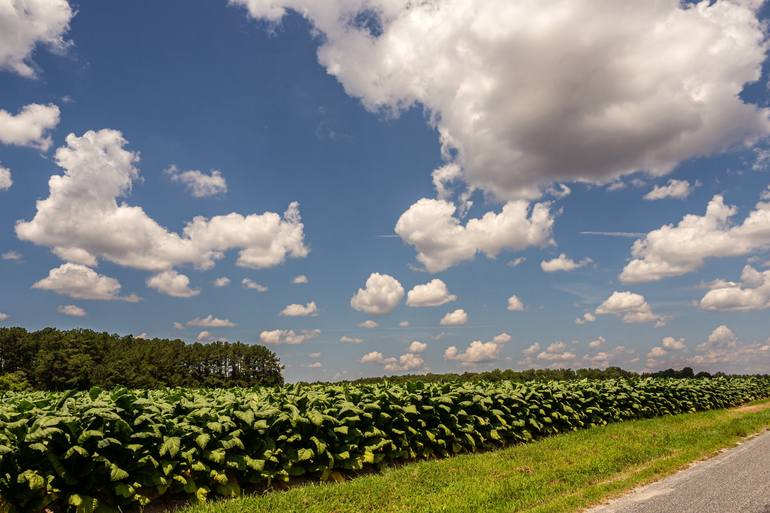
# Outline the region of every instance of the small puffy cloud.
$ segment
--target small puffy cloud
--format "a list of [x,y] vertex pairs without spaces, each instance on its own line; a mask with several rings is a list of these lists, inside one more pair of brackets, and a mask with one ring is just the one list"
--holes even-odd
[[201,198],[226,194],[228,189],[226,181],[219,170],[212,170],[209,175],[197,170],[180,171],[175,165],[170,165],[164,172],[172,182],[182,183],[190,194],[196,198]]
[[321,354],[321,352],[314,352],[308,354],[308,357],[313,358],[320,358]]
[[507,301],[507,311],[521,311],[525,310],[525,306],[518,296],[512,294]]
[[228,319],[223,319],[217,318],[210,314],[205,317],[197,317],[187,322],[187,326],[204,327],[211,328],[234,327],[237,325]]
[[397,307],[404,295],[404,289],[400,282],[388,274],[372,273],[367,280],[364,288],[359,289],[351,299],[350,304],[353,309],[373,315],[381,315],[389,313]]
[[468,316],[466,312],[462,309],[457,309],[444,315],[440,321],[440,325],[445,326],[454,326],[463,325],[468,322]]
[[301,344],[318,337],[321,333],[319,329],[303,330],[298,333],[293,330],[289,330],[275,329],[277,330],[265,331],[260,332],[260,339],[262,343],[278,345],[279,344],[296,345]]
[[199,332],[197,336],[196,337],[196,341],[201,342],[205,341],[211,338],[211,336],[212,336],[210,332],[204,330],[204,331]]
[[506,265],[509,267],[517,267],[522,264],[526,261],[526,257],[521,256],[523,257],[518,257],[507,262]]
[[64,315],[75,317],[83,317],[87,315],[85,309],[75,305],[70,304],[68,305],[61,305],[57,307],[57,312],[58,312]]
[[12,71],[23,77],[33,78],[37,75],[30,59],[37,46],[44,46],[58,53],[68,47],[63,35],[69,30],[70,21],[75,14],[66,0],[26,0],[22,2],[7,2],[0,11],[0,68]]
[[21,261],[23,258],[22,254],[18,252],[13,250],[9,250],[0,254],[0,260],[11,261]]
[[65,145],[57,149],[54,160],[65,172],[49,178],[49,196],[37,202],[37,209],[33,220],[16,222],[16,233],[20,239],[51,248],[56,255],[68,262],[94,266],[101,258],[123,266],[157,272],[166,271],[179,265],[191,264],[200,269],[210,269],[231,250],[239,250],[236,265],[254,268],[265,268],[278,265],[290,257],[300,258],[307,256],[309,250],[304,244],[304,229],[296,202],[290,204],[283,216],[272,212],[244,216],[236,213],[211,217],[197,216],[185,224],[181,233],[169,231],[154,220],[141,207],[128,204],[123,198],[130,194],[133,183],[140,179],[137,153],[126,149],[127,142],[119,131],[105,129],[97,131],[89,131],[79,137],[73,134],[67,136]]
[[600,336],[595,339],[590,341],[588,344],[589,348],[594,349],[601,347],[606,341],[605,337]]
[[674,351],[679,351],[685,349],[686,347],[684,338],[677,339],[673,337],[668,336],[661,339],[661,346],[666,349]]
[[[49,132],[58,125],[60,118],[60,109],[55,105],[28,104],[15,115],[0,109],[0,144],[30,147],[45,151],[49,149],[52,143]],[[3,49],[0,44],[0,55]]]
[[619,317],[626,323],[638,323],[655,322],[657,327],[665,324],[666,319],[659,315],[655,314],[650,306],[642,295],[626,291],[620,292],[615,290],[594,312],[598,315],[615,315]]
[[296,317],[318,316],[318,309],[315,302],[311,301],[304,305],[300,304],[290,304],[283,308],[280,313],[281,316]]
[[629,283],[657,281],[665,278],[682,275],[699,269],[707,258],[744,256],[756,251],[770,247],[770,201],[759,201],[741,224],[735,224],[731,219],[739,212],[736,207],[725,204],[724,199],[721,195],[716,195],[710,201],[703,216],[692,214],[685,215],[677,225],[668,224],[650,232],[640,239],[634,242],[632,249],[632,259],[625,267],[620,275],[621,281]]
[[3,312],[0,312],[0,322],[8,320],[10,317],[9,315]]
[[376,321],[372,320],[366,320],[358,324],[359,327],[367,329],[372,329],[376,328],[380,326]]
[[407,305],[414,307],[433,307],[442,305],[457,300],[457,296],[450,293],[445,283],[439,279],[434,279],[425,284],[417,285],[407,293]]
[[139,334],[134,336],[134,338],[146,340],[149,339],[149,336],[147,332],[142,332]]
[[404,354],[398,357],[384,357],[382,353],[374,351],[366,354],[360,359],[361,363],[372,364],[378,364],[383,365],[385,371],[405,371],[418,369],[424,366],[424,360],[420,355],[409,353]]
[[647,357],[649,359],[659,358],[667,355],[668,351],[665,349],[659,346],[655,346],[648,352]]
[[190,281],[189,277],[174,270],[167,270],[154,275],[150,277],[146,280],[147,287],[152,288],[161,293],[174,297],[187,298],[195,296],[200,293],[200,289],[194,289],[190,287]]
[[136,295],[120,296],[121,285],[117,279],[102,275],[88,267],[77,264],[67,263],[50,270],[48,275],[31,286],[36,289],[47,290],[77,299],[102,300],[119,300],[131,302],[140,301]]
[[173,324],[173,327],[178,330],[182,330],[184,329],[184,325],[181,323],[177,321],[176,320]]
[[12,175],[10,169],[7,168],[0,165],[0,191],[4,191],[9,189],[13,184]]
[[504,344],[510,342],[512,338],[508,333],[504,332],[503,332],[493,337],[492,342],[496,343],[497,344]]
[[565,253],[561,253],[558,257],[550,260],[542,260],[540,266],[543,271],[548,273],[561,271],[566,272],[572,271],[576,269],[584,267],[593,262],[590,258],[585,258],[579,261],[575,261],[569,258]]
[[718,325],[711,333],[705,343],[699,345],[699,348],[704,349],[731,349],[737,347],[738,339],[734,332],[727,325]]
[[415,353],[415,354],[424,352],[427,348],[427,344],[424,343],[419,341],[412,341],[409,346],[409,353]]
[[309,278],[305,275],[298,275],[293,278],[292,283],[295,284],[305,284],[309,283]]
[[340,337],[340,342],[345,343],[355,344],[359,344],[364,342],[364,339],[357,337],[353,337],[345,335],[345,336]]
[[694,185],[685,180],[670,179],[666,185],[662,186],[656,186],[642,198],[646,200],[658,200],[670,198],[673,199],[684,199],[688,197],[699,184],[697,181]]
[[307,365],[307,368],[320,368],[322,367],[322,363],[320,362],[314,362]]
[[492,362],[498,360],[500,352],[501,346],[493,342],[472,341],[464,351],[460,352],[456,346],[451,346],[446,349],[444,353],[444,358],[448,360],[455,360],[469,365]]
[[268,287],[256,282],[249,278],[244,278],[241,282],[242,286],[247,289],[254,290],[261,293],[264,293],[268,291]]
[[404,327],[409,327],[410,324],[409,321],[403,321],[399,322],[399,327],[406,328]]
[[552,343],[543,351],[537,354],[537,359],[554,362],[562,362],[571,361],[576,358],[576,354],[566,350],[567,346],[565,342],[561,341]]
[[228,286],[231,282],[231,280],[227,277],[219,277],[212,281],[213,285],[216,287],[224,287]]
[[752,311],[770,309],[770,271],[761,272],[748,265],[743,268],[741,275],[741,283],[737,283],[720,281],[712,285],[710,290],[701,299],[699,305],[702,309],[714,310]]
[[590,312],[585,312],[582,317],[576,318],[575,320],[575,324],[582,325],[588,323],[595,322],[596,318],[594,314]]
[[523,350],[522,352],[525,356],[530,357],[531,357],[539,353],[541,349],[541,347],[540,343],[536,342],[535,342]]
[[461,262],[473,259],[477,253],[483,253],[493,259],[503,250],[520,250],[530,246],[542,246],[551,242],[551,231],[554,220],[547,203],[539,203],[530,208],[526,201],[515,201],[505,204],[500,213],[487,212],[483,217],[468,220],[464,226],[455,215],[456,207],[453,203],[444,200],[422,198],[401,215],[395,227],[395,232],[408,244],[414,246],[418,253],[417,260],[430,272],[440,272]]

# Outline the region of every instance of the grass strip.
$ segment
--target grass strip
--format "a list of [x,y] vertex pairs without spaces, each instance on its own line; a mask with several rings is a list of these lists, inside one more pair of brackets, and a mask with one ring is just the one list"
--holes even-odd
[[748,406],[619,423],[555,436],[535,442],[500,450],[415,463],[335,484],[310,484],[229,500],[221,500],[182,509],[181,513],[216,513],[301,512],[316,513],[411,512],[506,512],[549,513],[577,511],[641,484],[653,481],[672,473],[689,463],[706,457],[770,426],[770,400],[763,400]]

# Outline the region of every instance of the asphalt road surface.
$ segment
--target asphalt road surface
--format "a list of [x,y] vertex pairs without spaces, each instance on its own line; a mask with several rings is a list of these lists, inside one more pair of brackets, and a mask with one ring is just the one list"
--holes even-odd
[[700,462],[676,474],[647,486],[637,489],[622,497],[607,504],[589,509],[584,513],[770,513],[770,432],[765,432],[711,459]]

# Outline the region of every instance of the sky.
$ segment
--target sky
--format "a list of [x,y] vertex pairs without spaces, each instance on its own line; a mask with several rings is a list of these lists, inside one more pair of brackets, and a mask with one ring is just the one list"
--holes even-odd
[[770,372],[770,91],[768,87],[768,6],[757,0],[618,2],[610,0],[430,0],[235,0],[140,2],[0,0],[0,326],[87,328],[140,337],[179,338],[188,342],[223,340],[265,344],[279,355],[288,381],[349,379],[389,374],[538,368],[621,367],[638,371],[690,366],[699,371]]

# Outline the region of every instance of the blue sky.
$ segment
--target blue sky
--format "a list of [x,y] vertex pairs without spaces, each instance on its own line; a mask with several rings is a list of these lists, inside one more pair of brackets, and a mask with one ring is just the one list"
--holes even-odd
[[[154,337],[267,343],[280,355],[288,380],[351,378],[392,373],[500,368],[619,366],[638,370],[687,365],[706,370],[767,371],[770,360],[770,253],[767,140],[769,132],[764,4],[748,2],[621,8],[610,2],[583,2],[605,12],[579,32],[560,29],[560,22],[579,27],[584,15],[563,2],[490,3],[482,9],[462,0],[447,0],[424,12],[397,1],[311,3],[300,0],[273,3],[257,0],[105,4],[96,1],[34,0],[26,13],[1,14],[13,37],[0,37],[0,210],[0,311],[3,325],[77,327]],[[49,178],[69,173],[67,191],[51,194]],[[182,230],[199,215],[201,232],[190,238]],[[279,217],[296,201],[302,221]],[[617,15],[634,20],[624,31],[615,30]],[[268,288],[263,292],[243,286],[244,278]],[[454,325],[439,322],[457,309]],[[453,180],[434,180],[443,168]],[[509,311],[511,295],[522,304]]]

